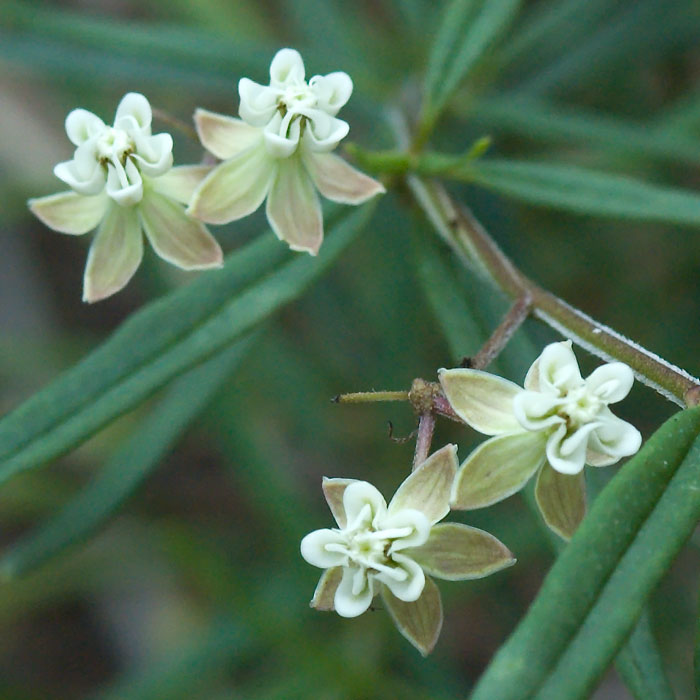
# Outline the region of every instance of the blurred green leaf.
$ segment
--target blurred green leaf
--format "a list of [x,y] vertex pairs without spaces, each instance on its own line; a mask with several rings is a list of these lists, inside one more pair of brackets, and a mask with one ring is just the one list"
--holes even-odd
[[247,350],[251,341],[244,338],[176,380],[166,395],[86,487],[55,516],[14,545],[0,560],[0,573],[6,577],[20,576],[40,565],[72,544],[85,538],[105,522],[158,464],[180,435],[220,388]]
[[449,173],[453,177],[474,183],[521,201],[536,205],[596,216],[661,222],[694,226],[700,225],[700,195],[684,190],[652,185],[628,177],[591,170],[575,166],[549,163],[493,159],[473,163]]
[[536,696],[542,700],[567,697],[573,700],[587,697],[632,630],[647,598],[671,565],[676,555],[693,530],[700,514],[700,439],[700,409],[689,409],[673,416],[659,429],[638,454],[625,465],[598,497],[581,526],[550,571],[535,601],[514,633],[496,655],[477,686],[472,700],[517,700]]
[[433,120],[450,98],[461,82],[485,54],[495,46],[517,14],[522,0],[452,0],[447,5],[428,60],[425,82],[425,95],[427,110]]
[[[0,421],[0,482],[23,469],[35,467],[73,448],[111,420],[132,408],[173,377],[205,360],[239,338],[279,308],[294,299],[330,265],[365,225],[374,209],[374,204],[369,204],[341,218],[331,230],[318,258],[291,253],[268,233],[230,257],[222,270],[206,272],[194,282],[158,300],[130,317],[112,337],[86,358]],[[282,266],[274,268],[281,260],[287,260]]]
[[644,611],[622,651],[618,655],[616,661],[616,668],[628,688],[637,700],[674,700],[675,696],[664,671],[663,665],[650,624],[648,612]]

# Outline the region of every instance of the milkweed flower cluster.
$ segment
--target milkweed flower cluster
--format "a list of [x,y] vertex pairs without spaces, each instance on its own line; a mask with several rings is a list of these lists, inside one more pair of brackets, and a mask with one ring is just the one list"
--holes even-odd
[[550,527],[568,539],[573,533],[585,511],[583,472],[584,465],[606,466],[637,452],[641,444],[641,436],[638,430],[612,413],[608,406],[625,398],[633,385],[633,373],[626,364],[615,362],[601,366],[583,380],[569,340],[548,345],[529,369],[522,388],[512,382],[483,371],[468,369],[440,369],[439,376],[443,390],[455,413],[474,429],[492,437],[477,448],[462,465],[454,483],[452,502],[453,508],[468,509],[484,507],[501,500],[520,490],[533,475],[537,473],[536,498],[544,518]]
[[173,139],[169,133],[151,134],[152,111],[146,96],[128,92],[118,106],[113,126],[106,125],[99,117],[84,109],[73,110],[66,119],[66,133],[76,148],[72,159],[57,165],[53,172],[72,190],[28,201],[31,211],[51,229],[76,236],[98,229],[89,251],[84,280],[83,300],[90,302],[101,300],[124,288],[135,272],[143,257],[143,232],[159,257],[185,270],[202,270],[222,266],[222,250],[203,223],[225,223],[253,213],[267,196],[267,217],[274,232],[294,250],[317,254],[323,239],[322,215],[316,188],[330,200],[357,205],[384,191],[382,185],[330,153],[348,133],[349,125],[335,116],[352,94],[352,80],[342,71],[305,80],[303,60],[294,49],[281,49],[272,61],[269,86],[263,86],[243,77],[239,84],[241,120],[198,109],[194,118],[203,146],[223,162],[217,167],[195,165],[173,167]]
[[401,484],[388,505],[379,491],[368,482],[349,479],[323,479],[323,491],[338,528],[315,530],[301,541],[301,554],[310,564],[326,570],[320,580],[311,603],[312,607],[322,610],[334,610],[343,617],[355,617],[367,611],[376,595],[380,594],[399,631],[424,654],[430,653],[437,640],[443,620],[440,593],[429,576],[449,580],[479,579],[516,562],[508,549],[493,536],[481,530],[458,523],[438,523],[448,514],[450,494],[457,469],[456,447],[447,445],[427,459]]

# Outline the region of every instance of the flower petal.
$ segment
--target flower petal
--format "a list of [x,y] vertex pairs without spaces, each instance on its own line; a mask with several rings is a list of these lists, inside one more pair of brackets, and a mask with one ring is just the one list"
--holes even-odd
[[340,528],[345,528],[347,525],[347,518],[343,502],[343,498],[345,490],[349,485],[358,481],[354,479],[334,478],[329,478],[323,477],[322,482],[322,489],[328,505],[336,521]]
[[327,551],[326,545],[331,544],[345,544],[345,539],[338,530],[330,529],[319,529],[308,534],[302,539],[300,547],[301,555],[309,564],[321,568],[329,568],[346,564],[348,558],[346,554],[336,551]]
[[616,456],[611,456],[598,451],[592,448],[596,440],[594,432],[590,437],[588,447],[586,451],[585,464],[595,467],[600,467],[609,466],[616,463],[620,458]]
[[388,507],[389,513],[396,513],[404,509],[413,509],[422,512],[432,524],[445,517],[449,511],[449,505],[451,490],[456,474],[458,465],[457,456],[457,446],[449,444],[434,453],[406,478],[397,490]]
[[523,391],[519,386],[505,379],[483,371],[468,369],[440,369],[438,373],[443,390],[455,413],[465,422],[479,432],[489,435],[498,435],[523,431],[513,412],[513,399]]
[[311,601],[310,602],[310,607],[322,611],[327,611],[334,610],[334,600],[336,592],[342,578],[343,572],[343,567],[337,566],[326,570],[322,575],[318,583]]
[[383,185],[379,182],[352,167],[340,157],[331,153],[319,153],[307,152],[304,156],[304,163],[315,185],[321,194],[328,199],[345,204],[357,205],[378,194],[382,194],[386,191]]
[[54,230],[65,234],[81,235],[95,228],[103,218],[107,209],[109,199],[104,193],[94,196],[86,196],[70,191],[40,198],[30,199],[28,203],[30,209],[45,225]]
[[419,546],[425,543],[430,535],[431,523],[422,511],[415,509],[406,508],[390,513],[386,517],[378,518],[376,524],[377,530],[387,530],[407,528],[411,529],[410,534],[394,539],[389,549],[390,554],[407,548]]
[[583,384],[583,380],[581,376],[577,361],[572,349],[571,340],[553,343],[545,347],[542,353],[530,369],[525,383],[528,389],[535,381],[535,375],[537,375],[538,383],[538,391],[560,395]]
[[135,122],[138,129],[150,131],[152,120],[152,110],[149,102],[145,96],[139,93],[131,92],[124,95],[117,108],[114,121],[115,127],[120,128],[119,122],[125,119],[132,118]]
[[165,260],[185,270],[207,269],[221,267],[223,263],[223,254],[219,245],[202,223],[187,216],[182,205],[156,192],[149,191],[142,201],[139,211],[145,232],[156,253]]
[[187,166],[178,166],[171,169],[165,174],[153,179],[149,183],[153,190],[183,204],[189,204],[195,190],[208,174],[212,171],[214,166],[204,165],[191,165]]
[[514,397],[513,402],[513,412],[519,425],[526,430],[535,431],[545,430],[553,426],[564,423],[565,419],[557,414],[557,410],[565,404],[565,400],[549,393],[543,393],[525,390]]
[[239,119],[198,108],[195,112],[194,119],[196,130],[202,145],[210,152],[219,159],[226,160],[256,144],[262,137],[262,131],[258,128],[250,125]]
[[398,630],[423,656],[427,656],[434,648],[442,628],[443,616],[441,598],[438,588],[430,578],[426,578],[424,587],[421,596],[414,602],[406,603],[396,598],[386,586],[382,586],[382,596],[385,604]]
[[634,380],[634,375],[630,367],[620,362],[613,362],[598,367],[586,380],[587,389],[607,404],[619,402],[627,396],[632,387]]
[[405,574],[404,578],[393,577],[384,572],[376,574],[376,579],[384,583],[389,590],[400,600],[406,602],[412,602],[417,600],[420,596],[424,588],[426,579],[425,574],[421,566],[408,556],[396,553],[390,557],[396,565],[398,570]]
[[535,491],[535,495],[538,506],[547,526],[561,537],[567,540],[571,538],[585,515],[586,508],[585,495],[585,483],[583,471],[573,474],[563,474],[552,468],[549,464],[545,464],[538,475]]
[[254,127],[263,127],[270,121],[277,109],[277,103],[281,93],[277,89],[261,85],[247,78],[243,78],[239,81],[238,90],[240,99],[239,110],[240,117],[247,123]]
[[472,509],[484,507],[502,500],[520,490],[542,464],[545,459],[545,447],[546,435],[538,432],[524,432],[494,437],[481,444],[466,460],[462,465],[455,480],[452,493],[452,507],[456,509]]
[[271,62],[270,69],[270,84],[279,87],[284,87],[288,85],[301,83],[305,77],[305,70],[302,58],[298,51],[288,48],[283,48],[278,51]]
[[167,133],[162,133],[152,136],[148,136],[144,137],[140,136],[135,138],[136,147],[136,151],[131,157],[138,162],[139,168],[144,175],[155,178],[164,174],[169,171],[172,166],[173,160],[172,150],[173,146],[172,136]]
[[108,171],[106,187],[106,193],[119,205],[125,207],[130,207],[140,202],[143,196],[143,178],[131,159],[127,158],[125,167],[118,161],[108,163]]
[[317,254],[323,239],[323,227],[321,207],[318,196],[299,158],[291,158],[279,162],[277,175],[272,183],[266,205],[267,218],[275,234],[289,245],[292,250],[307,252],[313,255]]
[[74,145],[79,146],[90,139],[100,134],[105,128],[104,122],[94,114],[84,109],[74,109],[67,115],[65,123],[65,128],[69,139]]
[[358,568],[345,567],[334,597],[334,608],[339,615],[347,618],[359,616],[368,609],[375,595],[375,587],[374,577],[367,575],[366,571]]
[[195,192],[187,213],[208,223],[223,224],[246,216],[255,211],[262,203],[268,193],[275,174],[275,163],[268,155],[263,144],[243,152],[219,165],[205,178]]
[[338,71],[322,76],[318,75],[311,78],[309,84],[317,98],[318,107],[322,109],[329,114],[334,115],[348,102],[353,90],[353,84],[350,76],[343,72]]
[[277,112],[262,131],[264,140],[265,146],[270,156],[276,159],[285,159],[290,157],[297,149],[299,144],[301,133],[300,121],[298,118],[293,120],[293,113],[289,112],[284,118]]
[[88,141],[77,148],[72,160],[57,164],[54,168],[54,174],[66,184],[80,194],[89,196],[98,194],[103,190],[106,178],[104,169],[98,161],[96,156],[94,143]]
[[547,441],[546,452],[547,458],[551,466],[556,470],[564,474],[575,474],[581,471],[584,467],[587,447],[591,433],[599,427],[600,422],[586,424],[580,427],[572,434],[567,436],[566,426],[562,425],[550,435]]
[[332,151],[349,132],[349,125],[343,120],[331,116],[320,110],[314,109],[306,115],[308,120],[304,138],[306,146],[312,151],[321,152],[325,152]]
[[139,265],[143,254],[143,244],[140,221],[134,208],[127,208],[111,203],[89,250],[84,279],[83,300],[92,303],[110,296],[123,288],[132,277]]
[[602,424],[592,433],[589,445],[592,449],[605,455],[618,458],[635,454],[641,446],[642,437],[639,431],[629,423],[619,418],[607,409],[598,415],[597,419]]
[[369,506],[369,511],[368,522],[374,521],[378,515],[381,519],[386,513],[387,509],[385,500],[381,493],[371,484],[365,481],[355,481],[346,487],[343,494],[343,505],[347,520],[347,528],[357,527],[358,517],[363,516],[367,512],[364,506]]
[[427,573],[446,580],[464,580],[482,578],[502,569],[513,565],[516,561],[511,552],[494,536],[482,530],[459,523],[441,523],[433,527],[426,543],[421,546],[405,551],[406,555],[411,557],[423,567]]

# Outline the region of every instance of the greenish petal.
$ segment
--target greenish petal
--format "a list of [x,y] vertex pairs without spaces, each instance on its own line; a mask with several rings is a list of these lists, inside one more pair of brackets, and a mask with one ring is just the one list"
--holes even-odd
[[189,205],[195,190],[207,175],[212,171],[214,166],[206,165],[190,165],[188,166],[179,166],[172,168],[164,174],[148,181],[152,189],[182,204]]
[[432,529],[428,541],[419,547],[407,550],[405,554],[411,557],[424,568],[427,573],[446,580],[464,580],[481,578],[513,565],[516,561],[509,549],[494,536],[482,530],[459,523],[445,523],[435,525]]
[[251,126],[240,119],[198,108],[195,112],[194,117],[195,126],[202,145],[217,158],[224,160],[231,158],[262,140],[262,129]]
[[107,195],[103,193],[93,196],[82,195],[72,191],[68,191],[40,198],[30,199],[28,203],[30,209],[45,225],[54,230],[66,234],[81,235],[96,228],[105,215],[109,201]]
[[334,597],[343,575],[343,567],[337,566],[324,571],[315,590],[312,600],[310,602],[310,607],[322,611],[330,611],[334,610]]
[[541,513],[548,527],[567,541],[572,537],[586,512],[585,483],[583,470],[576,474],[564,474],[559,472],[546,463],[541,470],[538,476],[535,491],[536,500]]
[[347,518],[343,498],[346,488],[357,480],[352,479],[338,478],[330,478],[324,477],[322,481],[322,489],[328,505],[339,527],[344,528],[347,524]]

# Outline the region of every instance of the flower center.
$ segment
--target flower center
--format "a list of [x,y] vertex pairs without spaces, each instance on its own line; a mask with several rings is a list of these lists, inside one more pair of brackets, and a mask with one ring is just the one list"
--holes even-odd
[[282,109],[283,113],[288,112],[296,112],[301,109],[315,108],[317,102],[317,98],[307,82],[299,84],[287,86],[284,92],[280,97],[277,105]]
[[345,533],[346,539],[344,544],[334,543],[326,545],[327,551],[336,551],[347,555],[351,563],[364,568],[376,571],[391,572],[395,566],[391,560],[389,552],[393,541],[411,535],[415,529],[408,526],[381,530],[375,530],[371,528]]
[[577,427],[590,422],[597,416],[604,405],[602,401],[596,396],[590,393],[585,386],[583,386],[568,392],[565,398],[566,402],[560,409],[559,415],[566,419],[573,426]]
[[98,158],[104,166],[109,162],[115,165],[118,163],[125,164],[126,159],[134,150],[134,143],[125,130],[107,126],[97,140],[96,145]]

